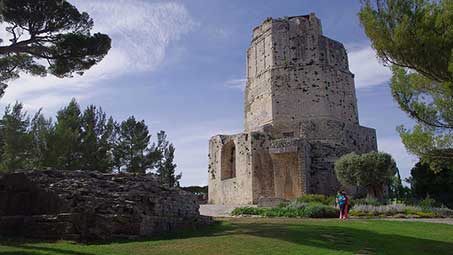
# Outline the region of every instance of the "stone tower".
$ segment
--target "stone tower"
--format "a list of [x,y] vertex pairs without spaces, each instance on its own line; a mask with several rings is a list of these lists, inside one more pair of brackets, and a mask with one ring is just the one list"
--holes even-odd
[[217,204],[255,204],[261,199],[292,199],[307,193],[333,194],[339,185],[334,172],[334,163],[337,158],[352,151],[363,153],[377,150],[375,130],[359,125],[354,82],[354,76],[349,70],[347,54],[343,44],[322,35],[321,21],[314,14],[278,19],[267,19],[259,26],[254,29],[251,45],[247,51],[247,81],[245,95],[245,133],[233,135],[218,135],[211,138],[209,149],[209,202]]

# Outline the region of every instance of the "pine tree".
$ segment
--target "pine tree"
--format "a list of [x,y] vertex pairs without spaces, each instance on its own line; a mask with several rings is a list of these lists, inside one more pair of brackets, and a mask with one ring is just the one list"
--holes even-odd
[[31,138],[28,131],[30,120],[26,113],[23,110],[23,105],[17,101],[13,106],[9,105],[6,107],[4,115],[1,121],[1,130],[3,141],[0,169],[4,171],[11,171],[21,169],[29,168],[29,161],[31,142]]
[[53,134],[54,130],[52,119],[46,119],[40,109],[34,116],[31,121],[30,128],[30,133],[32,141],[32,146],[31,148],[32,152],[30,156],[31,168],[36,169],[42,169],[50,167],[50,155],[49,140]]
[[113,156],[112,152],[114,135],[115,124],[112,117],[107,119],[107,115],[102,110],[102,108],[97,109],[95,105],[90,105],[84,112],[81,118],[82,133],[81,134],[81,152],[82,156],[81,161],[81,168],[85,170],[94,170],[104,172],[108,172],[112,170],[113,164]]
[[150,155],[151,150],[149,147],[150,137],[148,129],[144,121],[136,121],[133,115],[121,123],[118,129],[116,145],[114,150],[115,166],[119,171],[124,171],[145,174],[147,170],[153,167],[153,163],[150,159]]
[[75,170],[80,169],[82,156],[81,149],[81,111],[79,106],[75,99],[72,99],[68,105],[57,113],[57,120],[55,126],[55,131],[49,141],[51,153],[50,164],[57,169],[66,170]]
[[391,82],[392,95],[401,109],[417,122],[412,129],[402,126],[398,127],[398,131],[407,150],[418,157],[424,162],[429,164],[432,170],[439,171],[445,168],[453,169],[453,5],[453,0],[441,0],[437,1],[425,0],[362,0],[363,5],[359,13],[360,21],[377,54],[378,58],[385,64],[392,66],[393,74]]
[[81,12],[69,2],[64,0],[0,0],[0,22],[1,26],[0,39],[0,97],[3,93],[7,82],[18,77],[23,73],[42,76],[50,74],[60,77],[71,77],[75,74],[81,75],[87,70],[101,61],[111,48],[111,39],[107,35],[99,33],[92,34],[93,21],[86,12]]
[[174,162],[174,155],[175,149],[173,145],[167,141],[167,137],[164,131],[160,131],[158,134],[158,145],[156,151],[161,152],[162,158],[158,161],[157,168],[157,174],[161,183],[167,186],[172,187],[179,187],[179,181],[183,175],[181,174],[175,175],[176,166],[177,166]]

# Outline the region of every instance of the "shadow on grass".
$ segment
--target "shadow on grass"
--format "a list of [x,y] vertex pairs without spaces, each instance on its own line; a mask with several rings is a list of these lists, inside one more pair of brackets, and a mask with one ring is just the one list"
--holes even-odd
[[27,239],[21,238],[9,238],[7,239],[0,239],[0,246],[5,247],[9,247],[13,248],[20,249],[20,251],[0,251],[0,255],[38,255],[49,254],[70,255],[94,255],[94,254],[82,252],[59,248],[48,247],[38,246],[39,243],[55,243],[57,242],[46,240]]
[[12,245],[10,243],[9,247],[19,248],[24,250],[26,251],[3,251],[5,252],[0,251],[0,255],[36,255],[51,254],[72,255],[94,255],[90,253],[89,253],[73,251],[65,249],[55,248],[44,247],[31,245],[22,245],[18,244]]
[[[189,230],[147,239],[134,241],[140,243],[166,240],[175,242],[179,239],[194,238],[213,238],[217,237],[246,238],[246,236],[263,237],[263,247],[267,246],[266,239],[280,240],[298,245],[303,249],[303,246],[330,250],[340,252],[347,252],[359,254],[383,254],[394,255],[433,254],[452,254],[453,248],[453,243],[444,241],[432,240],[423,238],[423,233],[416,233],[412,236],[403,235],[396,233],[381,233],[370,230],[360,229],[347,223],[341,226],[335,225],[334,226],[313,222],[306,224],[302,222],[298,224],[281,222],[277,222],[269,223],[261,221],[237,221],[233,220],[218,223],[208,227],[197,230]],[[44,247],[33,245],[33,242],[18,243],[18,241],[6,242],[0,241],[0,245],[15,247],[28,250],[25,252],[0,252],[0,255],[41,255],[41,252],[45,253],[69,255],[92,255],[92,254],[61,249]],[[109,243],[130,243],[130,240],[120,240]],[[88,246],[100,244],[102,243],[97,243],[88,245]]]
[[[233,222],[224,222],[197,232],[183,232],[178,234],[168,235],[160,238],[157,240],[167,240],[202,237],[228,236],[247,235],[280,240],[300,245],[353,253],[362,254],[412,255],[417,254],[453,254],[453,243],[444,241],[434,240],[411,236],[401,235],[397,233],[387,234],[351,227],[346,223],[342,226],[327,226],[324,224],[317,224],[313,222],[309,224],[267,223]],[[416,233],[421,237],[425,233]]]
[[277,239],[302,245],[335,250],[352,252],[362,254],[370,254],[379,253],[393,255],[412,254],[450,254],[453,249],[453,243],[410,236],[401,235],[397,233],[388,234],[380,233],[368,230],[354,228],[346,224],[342,226],[328,226],[320,224],[303,224],[299,225],[279,224],[252,224],[247,227],[247,224],[237,224],[240,229],[249,230],[249,235]]

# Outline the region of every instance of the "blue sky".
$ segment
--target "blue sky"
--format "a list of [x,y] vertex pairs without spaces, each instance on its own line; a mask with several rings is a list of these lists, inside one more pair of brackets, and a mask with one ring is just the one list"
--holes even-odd
[[113,48],[102,62],[87,72],[84,76],[68,79],[32,77],[25,75],[11,83],[0,103],[1,107],[16,100],[22,101],[29,112],[33,112],[42,107],[45,113],[51,116],[74,96],[84,108],[89,104],[99,105],[118,120],[122,120],[132,115],[147,122],[153,135],[161,129],[168,133],[168,137],[176,145],[176,163],[183,174],[182,185],[207,185],[207,153],[209,137],[219,133],[236,133],[243,130],[243,88],[245,81],[245,52],[250,42],[252,29],[268,17],[276,17],[302,15],[314,12],[321,19],[324,35],[344,43],[348,51],[351,71],[356,75],[356,84],[360,121],[362,125],[377,129],[379,150],[391,153],[397,162],[403,177],[407,177],[417,159],[407,154],[395,129],[397,125],[404,124],[410,127],[413,123],[397,106],[391,96],[388,83],[390,72],[378,62],[368,40],[359,24],[357,13],[360,7],[360,0],[344,0],[340,1],[322,0],[267,1],[263,0],[188,0],[184,1],[116,0],[68,0],[81,10],[89,12],[95,22],[95,30],[107,33],[113,38]]

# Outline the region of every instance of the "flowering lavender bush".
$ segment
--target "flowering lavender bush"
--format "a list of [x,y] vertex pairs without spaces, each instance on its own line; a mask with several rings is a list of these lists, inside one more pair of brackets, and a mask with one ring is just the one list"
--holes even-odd
[[439,217],[453,217],[453,210],[446,208],[441,208],[429,207],[431,208],[416,206],[411,206],[403,204],[389,204],[387,205],[382,205],[378,206],[372,205],[355,205],[351,211],[351,215],[356,216],[366,216],[370,217],[375,216],[401,216],[399,217],[411,216],[428,218]]

